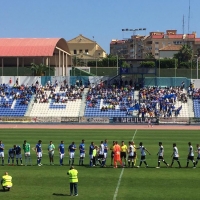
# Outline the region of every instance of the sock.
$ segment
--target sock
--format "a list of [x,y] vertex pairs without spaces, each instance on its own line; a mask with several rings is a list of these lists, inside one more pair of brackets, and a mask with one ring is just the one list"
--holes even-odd
[[82,161],[82,166],[83,164],[84,158],[82,158],[81,163]]
[[102,160],[102,166],[106,165],[105,164],[105,160]]
[[37,160],[37,164],[41,163],[39,161],[39,157]]
[[160,167],[160,161],[158,161],[158,167]]
[[145,162],[147,161],[144,161],[145,165],[147,166],[149,165]]
[[187,163],[186,167],[188,167],[189,163],[189,161],[187,161]]
[[8,158],[8,164],[10,164],[10,158]]
[[140,161],[140,165],[138,166],[141,166],[142,165],[142,161]]
[[198,163],[198,159],[196,162],[196,166]]
[[194,160],[193,161],[194,168],[196,165],[196,164]]
[[172,160],[171,166],[172,166],[174,162]]
[[130,167],[130,160],[128,160],[128,167]]
[[178,162],[177,160],[179,167],[181,167],[179,160]]
[[12,164],[14,164],[14,159],[12,159]]
[[81,165],[81,157],[79,160],[79,165]]
[[20,161],[22,165],[22,158],[20,158]]
[[164,159],[163,162],[166,166],[167,164],[165,160]]
[[2,165],[4,165],[4,159],[2,159]]
[[40,157],[39,162],[41,165],[41,159]]
[[132,160],[132,167],[134,167],[134,162]]
[[60,159],[60,165],[62,165],[62,159]]
[[71,165],[71,157],[69,160],[69,165]]
[[16,159],[16,162],[18,166],[18,159]]
[[90,165],[91,167],[93,163],[93,159],[91,159],[90,161]]

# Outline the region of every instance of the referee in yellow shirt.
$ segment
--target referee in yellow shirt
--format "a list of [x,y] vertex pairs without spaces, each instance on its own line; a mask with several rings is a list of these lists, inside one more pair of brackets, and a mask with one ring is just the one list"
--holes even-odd
[[[126,162],[127,154],[126,156],[127,152],[127,145],[124,144],[124,141],[122,141],[121,145],[121,149],[120,156],[122,161],[124,165],[125,166],[126,166]],[[124,158],[124,163],[123,161]]]

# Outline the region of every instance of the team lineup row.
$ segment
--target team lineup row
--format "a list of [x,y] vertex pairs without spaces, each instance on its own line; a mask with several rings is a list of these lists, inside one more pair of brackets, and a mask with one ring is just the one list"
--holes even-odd
[[[125,145],[123,140],[120,146],[117,141],[113,141],[113,143],[109,149],[107,140],[101,141],[100,145],[96,145],[92,141],[89,147],[90,166],[92,167],[98,165],[102,167],[106,166],[107,155],[109,150],[111,151],[111,167],[114,161],[114,168],[117,168],[117,162],[120,162],[121,168],[126,166],[131,167],[136,167],[137,153],[137,150],[140,150],[141,157],[140,159],[140,163],[137,167],[141,167],[143,161],[147,168],[148,166],[146,159],[146,151],[151,155],[149,151],[144,147],[142,142],[139,143],[139,147],[136,147],[133,141],[129,141],[129,146]],[[21,165],[23,165],[22,160],[22,149],[24,150],[25,161],[25,165],[32,165],[31,160],[31,152],[30,154],[31,149],[30,145],[25,139],[22,148],[19,145],[13,145],[13,147],[8,150],[8,165],[11,165],[10,160],[12,160],[12,165],[14,165],[14,160],[16,157],[16,164],[19,165],[19,160]],[[159,142],[159,149],[157,154],[158,158],[158,164],[156,168],[160,168],[161,161],[167,166],[171,168],[176,160],[181,169],[181,165],[179,159],[179,154],[178,149],[175,142],[173,144],[172,161],[170,165],[164,160],[164,148],[162,142]],[[197,149],[196,151],[198,155],[196,161],[194,160],[194,150],[191,142],[187,142],[189,147],[188,150],[187,162],[186,167],[188,167],[190,160],[193,164],[193,168],[195,168],[200,158],[200,145],[198,144],[196,145]],[[41,162],[43,149],[42,148],[42,142],[40,139],[33,149],[36,153],[37,159],[37,165],[42,166]],[[68,147],[69,161],[69,165],[74,165],[75,152],[77,148],[74,141]],[[82,140],[78,148],[80,153],[79,161],[79,165],[84,165],[84,160],[86,152],[85,146],[85,142],[86,141]],[[47,149],[49,157],[50,165],[54,165],[54,159],[55,145],[50,141]],[[65,148],[64,141],[61,141],[58,147],[58,149],[60,160],[60,165],[63,166],[63,161],[65,154]],[[4,165],[4,155],[5,147],[1,140],[0,142],[0,157],[2,161],[2,165]]]

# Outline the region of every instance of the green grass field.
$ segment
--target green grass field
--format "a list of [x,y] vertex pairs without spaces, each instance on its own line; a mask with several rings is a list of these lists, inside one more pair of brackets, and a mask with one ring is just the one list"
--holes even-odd
[[[165,150],[165,160],[171,164],[172,144],[175,141],[179,150],[181,166],[185,167],[188,150],[187,142],[191,141],[195,151],[199,138],[199,131],[176,131],[168,130],[164,131],[158,130],[135,130],[72,130],[27,130],[9,129],[1,130],[0,140],[2,140],[5,146],[5,166],[0,166],[0,176],[7,170],[13,178],[13,187],[10,192],[4,192],[0,191],[0,198],[9,200],[24,199],[39,200],[43,199],[47,200],[71,199],[77,198],[86,200],[91,199],[110,200],[114,199],[114,194],[118,200],[133,199],[148,199],[152,200],[163,199],[172,199],[176,200],[193,199],[198,197],[198,189],[200,164],[196,169],[192,169],[192,163],[190,163],[189,168],[183,168],[179,169],[175,161],[173,168],[167,168],[161,162],[161,168],[156,170],[157,162],[158,142],[162,140]],[[77,167],[79,152],[76,152],[75,167],[79,172],[78,197],[73,197],[67,196],[69,193],[69,182],[67,172],[69,168],[68,163],[68,153],[64,160],[65,166],[59,166],[59,162],[58,151],[55,152],[55,165],[50,167],[47,154],[47,146],[51,139],[57,148],[61,140],[64,140],[66,150],[71,142],[75,141],[77,147],[83,138],[85,140],[87,151],[91,141],[99,145],[101,140],[108,139],[109,147],[114,139],[120,142],[123,140],[127,143],[135,135],[134,140],[137,146],[141,141],[151,154],[146,156],[148,164],[151,168],[145,168],[143,163],[142,168],[134,168],[114,169],[110,167],[110,152],[107,161],[107,168],[94,167],[92,168],[88,167],[89,161],[88,150],[86,153],[85,166]],[[42,140],[43,153],[42,167],[36,166],[36,156],[34,151],[31,152],[32,162],[35,166],[7,166],[7,151],[15,144],[22,145],[25,139],[34,147],[38,140]],[[118,185],[120,176],[121,174],[120,185]],[[138,159],[137,164],[140,164]],[[119,186],[117,191],[115,189]]]

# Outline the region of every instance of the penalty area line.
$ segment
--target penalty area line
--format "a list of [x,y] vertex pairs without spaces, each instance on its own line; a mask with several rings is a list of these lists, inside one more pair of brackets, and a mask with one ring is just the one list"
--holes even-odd
[[[121,181],[125,168],[123,168],[120,174],[116,189],[113,197],[113,200],[116,200],[117,198],[118,192],[121,182]],[[132,142],[133,141],[137,132],[137,130],[135,130],[135,132],[132,138]]]

